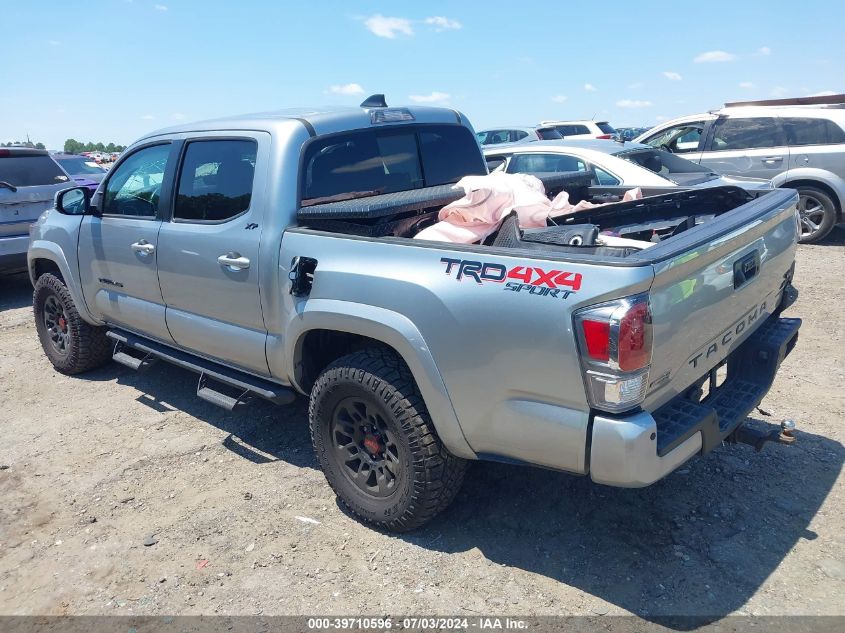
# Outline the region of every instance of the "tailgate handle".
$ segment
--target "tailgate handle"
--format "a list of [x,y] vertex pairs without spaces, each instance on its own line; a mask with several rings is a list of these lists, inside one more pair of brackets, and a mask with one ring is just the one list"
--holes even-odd
[[755,250],[736,261],[733,266],[734,274],[734,288],[739,288],[755,277],[756,277],[759,271],[760,263],[760,255],[758,250]]

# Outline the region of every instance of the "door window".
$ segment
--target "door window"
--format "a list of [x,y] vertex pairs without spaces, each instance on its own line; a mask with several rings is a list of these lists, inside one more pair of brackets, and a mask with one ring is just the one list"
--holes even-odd
[[596,183],[601,186],[616,186],[621,184],[620,180],[607,172],[597,167],[593,166],[593,171],[594,169]]
[[752,118],[722,118],[715,123],[713,137],[708,151],[723,151],[779,147],[786,145],[785,139],[778,121],[773,117],[756,117]]
[[228,220],[245,212],[250,206],[257,149],[256,141],[250,140],[201,140],[188,143],[185,153],[180,174],[174,216],[176,221],[203,222],[219,222]]
[[845,131],[838,125],[829,119],[811,118],[786,117],[781,119],[789,146],[817,145],[845,143]]
[[574,156],[561,154],[550,154],[527,153],[513,155],[507,171],[511,173],[561,172],[582,171],[586,171],[586,165],[584,161]]
[[158,208],[162,184],[170,151],[170,143],[143,148],[134,153],[121,163],[110,176],[105,188],[103,214],[151,218],[155,217]]
[[674,153],[679,153],[692,152],[698,149],[704,126],[704,122],[692,122],[669,127],[644,142],[655,148],[666,149]]

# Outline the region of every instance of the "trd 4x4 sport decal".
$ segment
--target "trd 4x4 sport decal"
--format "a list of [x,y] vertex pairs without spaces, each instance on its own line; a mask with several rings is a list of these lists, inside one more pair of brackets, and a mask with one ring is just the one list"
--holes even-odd
[[504,290],[516,292],[526,292],[530,294],[565,299],[571,294],[580,290],[583,274],[557,270],[545,270],[538,267],[515,266],[509,269],[502,264],[447,258],[441,258],[440,262],[446,265],[445,273],[451,277],[454,272],[456,280],[461,281],[468,279],[474,280],[477,284],[490,283],[505,283]]

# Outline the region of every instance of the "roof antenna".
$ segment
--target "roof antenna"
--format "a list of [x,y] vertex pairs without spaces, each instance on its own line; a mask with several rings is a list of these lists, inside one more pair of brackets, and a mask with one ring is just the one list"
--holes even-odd
[[362,102],[359,107],[363,108],[388,107],[385,98],[385,94],[373,94]]

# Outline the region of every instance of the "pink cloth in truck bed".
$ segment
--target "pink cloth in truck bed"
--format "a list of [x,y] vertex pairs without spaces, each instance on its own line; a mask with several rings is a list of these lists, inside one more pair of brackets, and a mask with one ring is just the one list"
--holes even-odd
[[[432,226],[422,230],[414,238],[419,239],[457,243],[471,243],[480,241],[492,234],[511,211],[517,211],[521,228],[537,228],[547,226],[547,219],[602,205],[582,201],[573,206],[569,201],[569,194],[563,191],[550,201],[546,195],[544,186],[538,178],[525,174],[508,174],[501,171],[482,176],[466,176],[456,183],[452,188],[464,190],[465,194],[462,198],[442,208],[438,215],[438,222]],[[625,192],[624,201],[642,198],[639,188]]]

